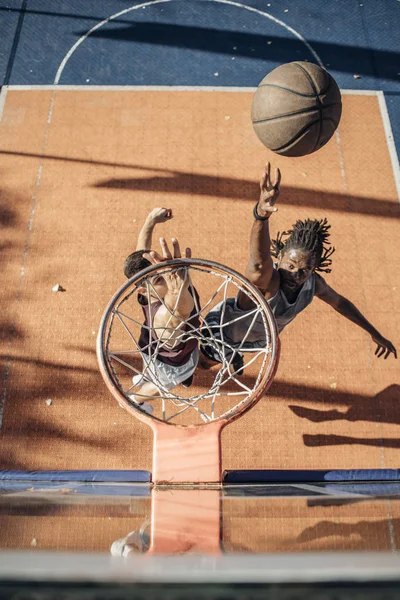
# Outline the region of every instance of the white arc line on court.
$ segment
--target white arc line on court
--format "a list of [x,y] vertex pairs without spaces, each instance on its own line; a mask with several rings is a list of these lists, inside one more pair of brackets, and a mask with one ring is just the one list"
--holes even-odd
[[[141,4],[132,6],[116,13],[105,19],[93,27],[74,44],[65,56],[58,69],[54,80],[54,84],[58,85],[63,71],[67,63],[78,47],[94,32],[111,21],[122,15],[126,14],[136,9],[179,0],[152,0]],[[319,65],[323,67],[323,62],[317,53],[302,35],[297,31],[279,19],[266,12],[260,10],[231,0],[207,0],[205,1],[228,5],[247,10],[265,17],[284,28],[300,40],[306,47],[313,56]]]

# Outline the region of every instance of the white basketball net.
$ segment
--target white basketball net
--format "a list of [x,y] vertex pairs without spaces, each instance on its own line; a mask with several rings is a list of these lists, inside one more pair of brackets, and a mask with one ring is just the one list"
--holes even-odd
[[[188,278],[194,302],[194,310],[190,318],[199,317],[201,324],[197,328],[187,321],[180,320],[180,326],[174,329],[158,328],[143,324],[145,320],[130,311],[132,303],[138,307],[135,296],[139,287],[145,287],[149,299],[151,295],[165,306],[172,317],[178,318],[175,311],[167,308],[152,282],[155,277],[178,269],[173,266],[160,265],[145,277],[138,278],[122,297],[118,298],[111,310],[104,345],[104,356],[114,383],[129,402],[131,394],[140,402],[151,402],[154,408],[158,407],[158,420],[173,422],[184,413],[191,413],[204,422],[234,416],[250,401],[271,365],[274,343],[268,311],[235,274],[207,266],[189,264],[183,267],[185,282]],[[195,338],[199,348],[203,347],[221,362],[207,372],[207,389],[200,390],[194,382],[192,395],[185,396],[181,384],[169,390],[159,373],[159,352]],[[241,290],[255,302],[254,309],[236,315],[232,309],[233,298]],[[140,394],[140,384],[148,380],[157,386],[160,394],[151,396]],[[141,328],[148,330],[151,343],[144,347],[138,346]],[[233,364],[240,353],[244,360],[244,375],[239,377],[240,368]],[[251,342],[252,334],[256,325],[263,344]],[[194,291],[199,277],[203,278],[200,294],[201,306]],[[240,330],[240,339],[233,342],[231,336],[234,330]],[[118,323],[120,332],[117,341],[112,333]],[[218,303],[221,311],[209,321]],[[199,363],[194,380],[203,369]],[[247,376],[250,371],[254,371],[253,376]],[[153,317],[150,310],[150,324]],[[207,263],[217,267],[217,263]],[[204,284],[205,277],[209,282]]]

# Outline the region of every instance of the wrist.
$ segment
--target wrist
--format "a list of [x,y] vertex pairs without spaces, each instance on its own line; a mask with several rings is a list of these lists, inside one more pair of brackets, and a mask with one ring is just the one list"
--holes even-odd
[[268,212],[264,215],[260,215],[258,211],[258,206],[259,202],[257,202],[254,207],[253,211],[253,215],[256,220],[265,221],[269,219],[272,213]]

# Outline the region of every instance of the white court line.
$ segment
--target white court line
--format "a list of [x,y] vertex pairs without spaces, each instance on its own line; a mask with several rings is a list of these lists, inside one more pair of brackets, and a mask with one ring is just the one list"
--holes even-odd
[[[129,91],[166,91],[177,92],[186,91],[190,92],[194,91],[209,92],[255,92],[258,87],[220,86],[156,86],[134,85],[73,85],[49,84],[47,85],[9,85],[7,89],[18,91],[52,90],[67,91],[116,91],[120,92]],[[364,90],[340,89],[341,95],[362,95],[379,96],[382,92],[375,90]]]
[[195,91],[214,92],[255,92],[256,87],[214,86],[153,86],[131,85],[72,85],[50,84],[48,85],[9,85],[9,89],[20,91],[50,90],[67,91],[116,91],[120,92],[129,91],[169,91],[174,92],[187,91],[191,92]]
[[380,92],[376,90],[362,90],[344,89],[340,89],[342,95],[370,95],[377,96]]
[[[25,270],[29,253],[36,209],[41,181],[42,174],[49,134],[49,126],[51,123],[54,105],[56,91],[54,89],[51,96],[47,119],[47,126],[45,127],[42,147],[40,163],[37,170],[33,193],[31,199],[31,208],[28,221],[24,247],[16,297],[17,306],[19,305],[21,298],[25,274]],[[9,375],[12,362],[12,350],[15,338],[15,332],[10,335],[8,346],[8,351],[2,384],[2,391],[0,399],[0,431],[1,431],[5,406],[7,397]],[[3,95],[3,90],[2,88],[0,100]],[[1,107],[4,106],[4,101],[3,99]]]
[[8,89],[8,86],[3,86],[0,91],[0,121],[1,121],[4,108],[6,100],[7,93]]
[[400,199],[400,167],[395,144],[386,102],[384,94],[381,90],[378,94],[378,100],[382,118],[385,133],[390,157],[392,165],[393,173],[399,201]]
[[[140,8],[144,9],[149,6],[153,6],[157,4],[174,1],[176,0],[151,0],[151,2],[147,2],[137,5],[132,6],[119,12],[114,14],[97,24],[89,30],[72,46],[63,59],[58,69],[54,80],[54,84],[59,84],[62,73],[68,61],[79,46],[94,32],[103,26],[122,15]],[[282,21],[273,16],[269,13],[260,10],[231,0],[206,0],[206,1],[224,4],[244,9],[250,12],[254,12],[278,24],[298,38],[306,47],[320,66],[324,66],[322,60],[312,47],[300,33]]]

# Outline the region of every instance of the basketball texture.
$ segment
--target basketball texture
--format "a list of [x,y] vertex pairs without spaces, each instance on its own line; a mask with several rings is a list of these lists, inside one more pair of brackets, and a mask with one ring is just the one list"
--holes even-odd
[[260,83],[254,95],[251,112],[254,130],[261,142],[269,149],[281,155],[294,157],[303,156],[314,152],[326,144],[336,130],[340,120],[342,108],[340,91],[335,81],[328,72],[319,66],[308,62],[292,62],[280,66],[269,73]]

